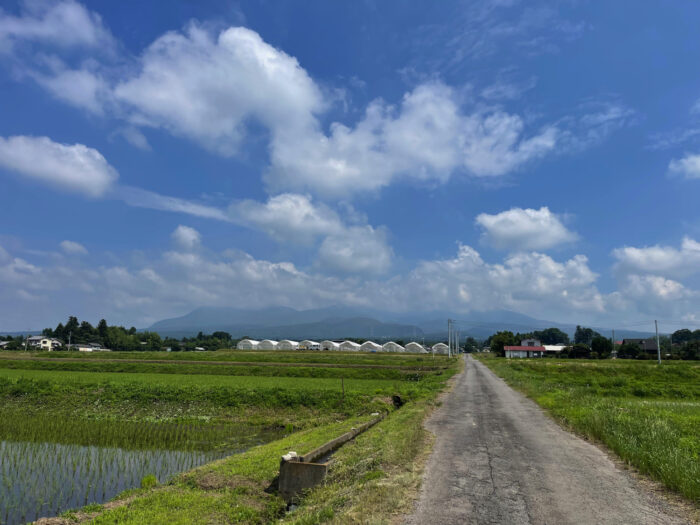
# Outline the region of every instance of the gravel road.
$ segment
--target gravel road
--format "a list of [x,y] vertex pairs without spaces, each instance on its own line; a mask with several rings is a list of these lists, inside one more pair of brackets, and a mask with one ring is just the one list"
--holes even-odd
[[414,513],[405,522],[410,525],[435,524],[616,524],[657,524],[670,525],[691,523],[683,510],[650,490],[632,475],[619,467],[600,449],[564,430],[546,416],[536,404],[510,388],[484,365],[468,356],[465,372],[459,375],[452,391],[429,420],[427,426],[436,436],[435,446],[427,465],[421,494]]

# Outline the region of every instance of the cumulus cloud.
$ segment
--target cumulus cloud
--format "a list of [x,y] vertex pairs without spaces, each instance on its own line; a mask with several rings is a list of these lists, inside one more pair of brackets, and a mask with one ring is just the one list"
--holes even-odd
[[651,275],[630,275],[626,277],[623,286],[623,293],[627,296],[634,299],[646,299],[677,300],[693,294],[679,282],[659,276]]
[[269,198],[265,204],[252,200],[243,200],[232,203],[229,208],[229,212],[233,220],[237,223],[265,231],[268,235],[281,242],[289,242],[310,245],[318,236],[340,233],[344,227],[338,214],[325,204],[313,201],[308,195],[285,193]]
[[668,171],[669,175],[680,176],[686,179],[700,179],[700,154],[688,154],[683,157],[684,158],[671,160],[668,167]]
[[38,0],[24,0],[21,4],[21,11],[19,15],[12,15],[0,9],[0,51],[18,41],[38,42],[66,48],[80,46],[92,48],[99,48],[110,47],[114,45],[114,40],[109,30],[105,28],[99,15],[94,12],[89,11],[82,5],[72,0],[64,0],[53,3],[49,3]]
[[382,228],[375,229],[370,225],[346,228],[343,232],[330,235],[324,239],[320,247],[318,255],[318,262],[321,267],[346,273],[380,274],[388,270],[392,263],[393,251],[386,240],[386,231]]
[[310,246],[319,238],[323,238],[318,251],[317,267],[334,272],[375,274],[385,272],[392,264],[393,252],[388,243],[386,230],[365,224],[354,224],[359,219],[352,208],[344,209],[344,218],[350,217],[350,225],[336,211],[306,195],[287,193],[272,197],[265,203],[249,200],[235,202],[228,208],[234,222],[263,231],[279,242],[292,243],[297,245]]
[[14,136],[6,138],[0,137],[0,168],[67,190],[84,194],[91,197],[101,197],[119,177],[117,172],[98,151],[82,144],[67,145],[55,142],[46,137]]
[[559,217],[550,211],[548,207],[542,207],[538,210],[532,209],[512,208],[497,214],[480,213],[475,220],[476,224],[483,229],[482,239],[487,243],[498,249],[513,251],[528,250],[544,250],[565,243],[577,240],[577,235],[566,228]]
[[180,225],[173,231],[172,236],[173,240],[177,243],[177,245],[186,250],[191,250],[199,246],[201,239],[200,233],[195,229],[184,225]]
[[429,181],[444,182],[456,171],[482,176],[496,176],[503,175],[552,150],[556,144],[557,130],[553,127],[545,127],[529,137],[524,134],[524,123],[520,117],[499,111],[488,113],[463,113],[453,90],[444,84],[435,82],[420,85],[404,96],[399,108],[392,107],[380,100],[370,103],[362,120],[352,128],[340,123],[331,124],[329,136],[313,128],[300,131],[293,129],[280,129],[273,136],[271,147],[271,165],[266,175],[268,186],[275,188],[303,188],[334,196],[360,191],[376,190],[391,183],[397,176]]
[[137,76],[119,83],[114,89],[114,97],[132,110],[131,121],[138,124],[165,128],[175,134],[193,139],[208,148],[225,155],[235,153],[245,132],[246,121],[254,119],[271,128],[286,127],[313,126],[312,113],[322,110],[324,103],[321,92],[296,59],[269,45],[254,31],[242,27],[230,28],[213,37],[208,31],[191,23],[184,33],[169,32],[160,37],[145,50],[141,59],[141,70]]
[[65,240],[60,243],[60,247],[66,254],[73,255],[84,255],[88,253],[87,249],[81,244],[73,241]]
[[668,246],[657,245],[638,248],[627,246],[615,249],[612,254],[617,259],[616,268],[619,272],[626,274],[647,274],[678,278],[694,274],[700,271],[700,243],[686,236],[682,241],[679,249]]

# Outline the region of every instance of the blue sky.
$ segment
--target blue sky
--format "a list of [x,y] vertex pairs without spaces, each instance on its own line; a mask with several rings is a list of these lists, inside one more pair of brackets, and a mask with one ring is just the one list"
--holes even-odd
[[316,307],[338,303],[396,312],[442,310],[461,312],[509,309],[547,320],[623,326],[661,318],[669,329],[700,324],[700,44],[696,29],[700,8],[695,2],[637,2],[633,10],[623,3],[483,1],[463,2],[219,2],[119,3],[28,0],[2,4],[0,26],[0,330],[38,329],[71,315],[139,326],[204,305]]

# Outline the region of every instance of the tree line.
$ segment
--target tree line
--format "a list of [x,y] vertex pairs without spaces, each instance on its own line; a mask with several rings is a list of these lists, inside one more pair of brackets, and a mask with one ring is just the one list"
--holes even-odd
[[[200,348],[210,350],[230,347],[233,341],[232,336],[226,332],[220,331],[207,335],[200,331],[196,337],[178,339],[170,337],[162,338],[157,332],[139,331],[134,327],[110,326],[104,319],[100,320],[96,327],[87,321],[80,321],[76,316],[70,316],[65,324],[60,323],[54,328],[46,328],[41,332],[44,337],[59,339],[66,349],[68,344],[96,344],[106,349],[122,351],[159,351],[167,349],[174,351],[192,351]],[[25,336],[5,336],[0,339],[11,343],[4,348],[10,350],[17,350],[24,349],[25,343]]]
[[[505,355],[504,347],[520,345],[521,341],[525,339],[536,339],[545,345],[562,345],[566,347],[554,357],[596,359],[605,359],[611,357],[615,349],[617,358],[630,359],[654,359],[656,355],[656,346],[653,353],[643,350],[638,343],[626,341],[615,348],[613,341],[590,328],[577,325],[572,342],[566,333],[557,328],[548,328],[543,330],[524,333],[514,333],[510,331],[500,331],[492,335],[484,341],[484,346],[490,347],[491,352],[501,356]],[[659,346],[664,357],[674,359],[695,360],[700,359],[700,329],[692,331],[688,329],[681,329],[668,336],[659,336]]]

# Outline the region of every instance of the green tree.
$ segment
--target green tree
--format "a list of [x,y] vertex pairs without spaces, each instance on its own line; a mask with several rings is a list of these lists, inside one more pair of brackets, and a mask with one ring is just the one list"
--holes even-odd
[[501,331],[491,336],[490,341],[490,347],[491,351],[502,357],[505,356],[504,346],[509,346],[517,344],[515,336],[512,332],[508,331]]
[[595,331],[590,328],[582,327],[577,325],[574,337],[574,343],[582,343],[590,346],[594,337],[602,335]]
[[587,344],[581,343],[575,343],[569,351],[569,357],[576,358],[586,359],[591,357],[591,348]]
[[640,350],[639,345],[632,343],[624,343],[618,348],[617,355],[618,358],[629,359],[635,359],[639,356]]
[[593,338],[591,345],[591,349],[594,354],[599,358],[603,359],[609,357],[612,351],[612,342],[608,339],[604,337],[598,335]]
[[64,331],[64,335],[67,340],[70,334],[73,343],[78,335],[79,323],[78,319],[74,316],[70,316],[65,326]]
[[568,334],[557,328],[548,328],[543,330],[534,332],[533,337],[539,340],[544,344],[551,345],[568,345],[570,342]]

